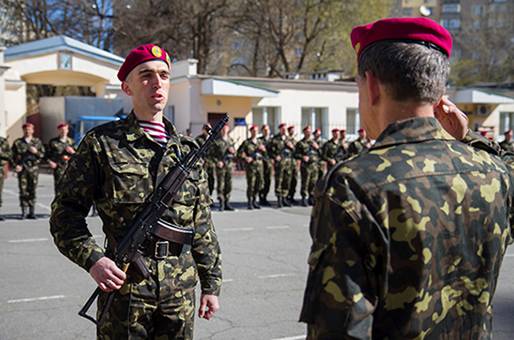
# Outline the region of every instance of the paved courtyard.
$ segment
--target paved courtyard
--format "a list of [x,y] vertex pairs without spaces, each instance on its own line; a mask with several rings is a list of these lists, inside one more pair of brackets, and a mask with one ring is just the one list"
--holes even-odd
[[[235,177],[233,198],[238,211],[225,213],[213,212],[213,217],[223,252],[224,283],[221,298],[221,309],[213,321],[197,320],[195,326],[196,339],[239,340],[304,339],[305,327],[297,321],[301,304],[307,269],[306,260],[310,243],[308,232],[310,209],[297,207],[278,210],[270,208],[251,211],[245,209],[245,185],[243,177]],[[58,253],[49,234],[48,217],[53,196],[53,185],[51,175],[41,175],[38,191],[37,221],[18,221],[19,212],[16,179],[11,175],[5,183],[1,213],[8,219],[0,224],[0,340],[29,339],[68,340],[94,339],[95,335],[94,325],[88,321],[79,317],[77,313],[95,287],[88,274]],[[510,248],[505,259],[495,298],[495,339],[512,339],[514,335],[514,248]],[[92,233],[102,242],[100,219],[91,217],[88,221]]]

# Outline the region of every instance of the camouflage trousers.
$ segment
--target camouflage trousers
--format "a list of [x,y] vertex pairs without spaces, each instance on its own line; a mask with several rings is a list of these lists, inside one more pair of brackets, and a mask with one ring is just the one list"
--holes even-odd
[[261,191],[260,189],[259,195],[261,199],[265,199],[267,196],[270,190],[272,174],[272,170],[273,166],[271,160],[264,160],[263,163],[263,185]]
[[[195,287],[197,279],[196,270],[191,255],[187,252],[188,256],[183,255],[179,257],[171,256],[163,260],[156,260],[145,257],[145,262],[149,269],[151,274],[150,278],[137,282],[130,282],[130,271],[128,282],[116,293],[112,304],[107,312],[103,321],[97,328],[97,336],[98,340],[147,339],[169,339],[186,340],[193,339],[193,331],[195,303]],[[107,293],[101,293],[98,302],[98,311],[105,305],[107,298]]]
[[295,159],[291,159],[290,162],[290,168],[291,178],[289,184],[288,192],[287,197],[291,198],[295,198],[294,197],[296,190],[298,179],[298,172],[297,163]]
[[288,159],[283,159],[275,162],[275,193],[277,197],[286,197],[289,191],[292,172],[291,173],[290,160]]
[[217,194],[219,200],[224,202],[229,201],[232,188],[232,163],[226,163],[223,168],[216,167]]
[[255,159],[252,163],[246,164],[246,168],[245,170],[246,174],[247,186],[247,192],[246,190],[248,200],[256,199],[255,198],[262,188],[263,182],[263,164],[261,160],[255,161]]
[[206,161],[205,163],[205,167],[207,175],[208,184],[209,194],[212,195],[215,185],[215,170],[216,168],[214,163],[209,161]]
[[309,197],[313,196],[316,183],[318,179],[318,174],[319,172],[318,167],[318,163],[314,162],[308,163],[302,162],[300,169],[301,175],[301,194],[302,198]]
[[20,207],[35,207],[36,191],[39,171],[38,167],[27,168],[24,166],[21,172],[18,173],[19,196],[20,200]]
[[54,193],[57,194],[58,190],[58,185],[60,180],[64,174],[66,168],[65,164],[64,166],[58,165],[54,170],[53,174],[54,178]]

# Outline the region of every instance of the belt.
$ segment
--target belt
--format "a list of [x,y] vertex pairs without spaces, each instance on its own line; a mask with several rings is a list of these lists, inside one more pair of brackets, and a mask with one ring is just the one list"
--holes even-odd
[[159,239],[154,241],[147,242],[141,249],[143,255],[159,260],[165,259],[166,257],[173,256],[179,257],[182,253],[188,250],[190,246],[169,241]]

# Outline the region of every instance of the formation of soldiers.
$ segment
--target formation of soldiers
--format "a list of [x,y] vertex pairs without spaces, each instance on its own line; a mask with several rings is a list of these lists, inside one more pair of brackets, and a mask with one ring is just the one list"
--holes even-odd
[[[55,191],[57,191],[59,181],[63,174],[67,164],[71,157],[75,153],[74,142],[68,135],[69,128],[67,123],[60,123],[57,128],[59,133],[58,137],[51,140],[46,148],[39,138],[34,137],[34,125],[30,123],[26,123],[22,125],[23,131],[23,137],[16,139],[11,148],[6,138],[0,137],[0,164],[2,168],[0,172],[0,207],[2,203],[1,196],[4,180],[7,174],[6,164],[16,173],[18,180],[20,205],[21,209],[21,219],[36,219],[35,209],[36,201],[36,190],[38,182],[40,164],[46,161],[51,169],[53,169]],[[0,215],[0,221],[5,219]]]
[[[278,128],[278,132],[271,137],[269,125],[262,125],[259,137],[259,126],[253,125],[249,128],[250,136],[236,150],[234,140],[228,136],[229,128],[228,124],[224,129],[221,136],[209,151],[205,158],[205,166],[208,174],[209,190],[212,196],[216,184],[219,211],[234,210],[230,204],[231,178],[234,165],[237,161],[241,162],[246,173],[247,187],[247,209],[259,209],[263,206],[271,206],[268,197],[271,187],[271,178],[274,177],[274,187],[278,208],[287,207],[299,204],[303,206],[312,205],[314,188],[317,181],[338,162],[369,148],[371,143],[364,130],[360,129],[358,138],[352,142],[346,141],[346,129],[332,129],[332,138],[325,142],[321,137],[321,129],[316,129],[313,134],[310,126],[304,126],[303,131],[303,136],[300,140],[296,139],[294,127],[281,123]],[[203,128],[203,133],[196,138],[197,143],[203,143],[207,137],[211,125],[207,124]],[[299,176],[301,201],[294,200]]]

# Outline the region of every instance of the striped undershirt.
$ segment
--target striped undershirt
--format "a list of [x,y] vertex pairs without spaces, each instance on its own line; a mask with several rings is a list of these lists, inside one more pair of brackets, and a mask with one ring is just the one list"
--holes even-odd
[[170,138],[169,134],[166,131],[164,123],[149,121],[138,120],[139,126],[148,134],[158,143],[163,147],[165,147]]

